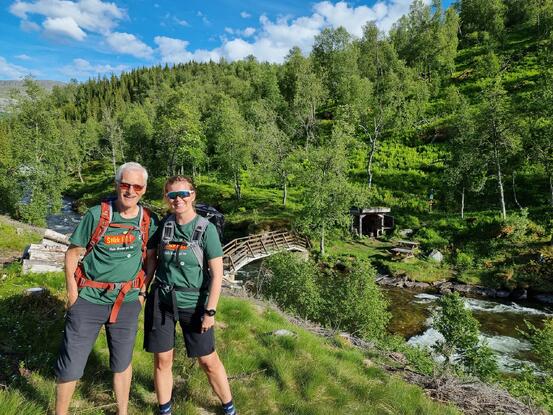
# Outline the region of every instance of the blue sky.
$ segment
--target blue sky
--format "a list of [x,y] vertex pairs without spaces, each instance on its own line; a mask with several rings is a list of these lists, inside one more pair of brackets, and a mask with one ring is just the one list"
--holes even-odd
[[314,38],[323,28],[343,26],[354,35],[360,35],[362,26],[369,20],[375,20],[383,30],[388,30],[397,19],[408,11],[411,0],[352,0],[346,1],[240,0],[185,0],[0,0],[0,79],[19,79],[29,74],[38,79],[67,81],[73,78],[80,80],[154,64],[226,59],[232,61],[254,54],[260,61],[281,62],[291,47],[298,46],[306,53],[310,51]]

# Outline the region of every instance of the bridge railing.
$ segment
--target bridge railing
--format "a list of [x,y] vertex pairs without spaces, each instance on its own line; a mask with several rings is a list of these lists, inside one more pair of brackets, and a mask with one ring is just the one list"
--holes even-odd
[[309,240],[294,233],[286,231],[275,231],[266,233],[253,235],[233,240],[223,247],[224,256],[223,257],[225,273],[233,273],[246,264],[254,260],[265,257],[282,250],[295,250],[306,251],[309,247]]

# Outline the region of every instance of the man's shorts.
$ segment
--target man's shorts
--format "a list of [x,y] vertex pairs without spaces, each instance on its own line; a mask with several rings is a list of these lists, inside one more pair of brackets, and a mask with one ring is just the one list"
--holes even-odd
[[81,379],[87,360],[102,326],[105,326],[110,357],[110,367],[113,372],[122,372],[127,369],[131,362],[138,324],[138,318],[141,308],[140,301],[124,302],[120,309],[115,323],[109,323],[109,316],[113,306],[111,305],[95,304],[79,297],[74,305],[70,307],[67,313],[63,340],[55,367],[55,373],[58,380],[66,382]]
[[[154,353],[159,353],[169,351],[175,347],[175,339],[176,335],[175,330],[176,324],[172,310],[167,306],[161,303],[155,305],[153,296],[149,296],[146,303],[145,316],[144,349],[149,352]],[[183,332],[185,345],[188,357],[199,357],[209,355],[215,351],[215,344],[214,331],[213,327],[202,334],[201,329],[202,319],[204,315],[204,307],[187,309],[179,309],[179,313],[178,320]],[[153,313],[154,306],[158,307],[157,313]]]

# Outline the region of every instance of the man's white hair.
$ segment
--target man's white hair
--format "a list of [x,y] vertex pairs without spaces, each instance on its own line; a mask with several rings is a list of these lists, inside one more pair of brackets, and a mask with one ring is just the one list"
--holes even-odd
[[118,184],[119,183],[121,182],[121,178],[124,171],[133,170],[137,170],[142,172],[144,177],[144,182],[147,183],[148,177],[148,173],[146,169],[140,164],[135,162],[129,162],[122,164],[117,170],[115,176],[115,180]]

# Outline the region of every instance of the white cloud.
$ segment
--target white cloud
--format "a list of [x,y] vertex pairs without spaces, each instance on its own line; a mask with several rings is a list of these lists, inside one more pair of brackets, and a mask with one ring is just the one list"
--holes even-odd
[[211,25],[211,21],[207,18],[207,16],[200,11],[198,11],[197,14],[197,16],[202,18],[202,22],[207,26],[209,26]]
[[[355,7],[344,1],[338,2],[334,4],[329,1],[324,1],[314,4],[312,15],[293,18],[288,16],[280,17],[273,21],[263,14],[259,20],[261,26],[257,29],[250,27],[243,30],[229,28],[225,28],[225,32],[237,37],[230,39],[223,38],[222,45],[212,50],[188,51],[189,43],[183,40],[160,37],[156,37],[156,41],[161,58],[165,62],[185,62],[191,60],[216,60],[221,57],[231,60],[241,59],[253,54],[259,61],[282,62],[292,47],[297,46],[305,53],[310,53],[315,38],[325,27],[336,28],[343,25],[353,36],[362,37],[362,28],[368,21],[374,21],[381,30],[388,31],[399,18],[408,12],[412,0],[380,0],[371,7],[363,5]],[[205,17],[202,13],[198,11],[198,16]],[[428,4],[430,0],[423,0]]]
[[217,49],[210,51],[202,49],[199,49],[193,52],[187,50],[189,42],[179,39],[171,38],[163,36],[157,36],[154,40],[158,47],[158,51],[161,57],[162,62],[169,63],[179,63],[191,61],[193,60],[199,62],[218,61],[221,56],[221,52]]
[[12,64],[6,61],[6,59],[0,56],[0,78],[10,80],[19,79],[27,75],[32,74],[32,71],[20,66]]
[[184,20],[185,19],[180,19],[175,16],[174,19],[175,22],[179,25],[184,27],[188,27],[189,25],[188,21]]
[[26,32],[36,31],[40,31],[40,26],[37,24],[31,21],[27,20],[21,20],[20,25],[21,29]]
[[140,58],[151,58],[153,51],[153,49],[132,34],[119,32],[114,32],[106,36],[106,42],[113,50],[120,53],[127,54]]
[[251,14],[245,11],[242,11],[240,14],[241,17],[245,19],[250,18],[251,16]]
[[75,40],[80,41],[84,40],[86,34],[77,24],[71,17],[64,17],[62,18],[48,18],[44,21],[43,25],[46,34],[57,36],[69,37]]
[[125,65],[119,65],[115,66],[99,64],[93,65],[85,59],[78,58],[73,60],[72,64],[64,66],[60,69],[61,73],[68,77],[80,79],[86,78],[95,77],[99,74],[101,75],[105,74],[116,73],[117,74],[129,68]]
[[25,54],[22,54],[15,56],[17,59],[27,61],[31,60],[33,59],[29,56]]
[[37,0],[32,2],[17,0],[9,8],[10,12],[24,21],[28,21],[29,16],[34,14],[44,16],[45,20],[52,19],[60,19],[71,18],[81,30],[104,34],[108,33],[117,26],[118,21],[126,17],[126,13],[114,3],[110,3],[99,0],[80,0],[76,1],[66,0]]
[[256,31],[256,29],[252,27],[248,27],[242,31],[243,36],[248,37],[252,36]]

